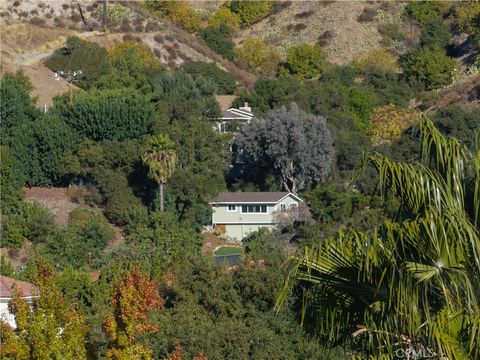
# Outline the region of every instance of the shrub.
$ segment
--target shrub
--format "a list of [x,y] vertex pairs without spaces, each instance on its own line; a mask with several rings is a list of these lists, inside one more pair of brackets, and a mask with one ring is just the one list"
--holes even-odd
[[[118,3],[107,3],[106,12],[107,23],[116,24],[122,21],[131,11],[130,9]],[[103,6],[101,3],[97,8],[97,12],[102,15],[103,10]]]
[[241,64],[257,71],[261,74],[267,76],[274,76],[277,72],[280,59],[280,54],[276,48],[268,45],[263,41],[257,38],[250,37],[246,39],[241,47],[236,49],[236,55],[238,60]]
[[208,18],[208,25],[212,27],[218,28],[222,25],[225,25],[231,29],[231,30],[235,31],[239,30],[240,26],[240,21],[237,15],[235,14],[227,7],[222,6],[214,13]]
[[223,24],[218,28],[212,27],[210,26],[203,29],[198,32],[198,37],[204,41],[207,45],[211,49],[221,55],[225,58],[229,60],[233,60],[234,56],[234,44],[231,38],[231,31],[227,25]]
[[78,133],[95,141],[99,141],[107,139],[116,139],[121,140],[140,137],[147,133],[149,127],[153,116],[153,110],[152,106],[145,97],[141,96],[137,91],[130,89],[124,89],[102,90],[93,89],[86,92],[81,92],[75,93],[72,104],[67,103],[65,98],[61,99],[55,104],[54,111],[61,115],[70,126],[75,129]]
[[328,30],[324,32],[318,37],[318,41],[317,44],[322,47],[325,47],[329,45],[331,41],[335,36],[335,35],[334,31],[330,30]]
[[384,48],[378,48],[371,51],[365,55],[357,57],[352,60],[352,64],[357,71],[363,73],[370,67],[375,67],[384,71],[389,72],[398,72],[399,70],[398,62],[396,57]]
[[236,88],[235,79],[232,75],[222,70],[212,63],[199,62],[190,62],[185,64],[182,68],[185,71],[195,77],[200,75],[207,79],[212,80],[216,85],[217,89],[216,94],[233,94]]
[[233,0],[230,5],[230,10],[238,15],[242,27],[247,27],[258,22],[268,16],[269,13],[272,8],[274,1],[266,1],[262,0],[258,1],[249,1]]
[[420,118],[419,114],[416,111],[402,108],[392,104],[379,107],[373,109],[372,116],[370,120],[369,133],[371,137],[373,145],[378,145],[391,142],[398,139],[405,130],[417,122]]
[[456,2],[454,6],[454,10],[455,20],[457,26],[460,31],[468,33],[474,33],[477,27],[475,24],[475,18],[480,16],[480,2],[470,1],[472,2]]
[[123,57],[126,53],[133,53],[135,57],[141,66],[146,67],[155,67],[159,66],[159,62],[155,57],[148,46],[141,42],[129,40],[118,43],[110,49],[108,53],[111,60],[114,66],[116,61]]
[[379,24],[377,27],[378,32],[385,38],[392,41],[400,41],[405,40],[405,35],[401,28],[400,24],[398,23],[387,23],[383,24]]
[[301,79],[306,79],[318,76],[325,69],[325,57],[321,48],[317,45],[304,44],[298,46],[289,48],[287,51],[287,56],[285,65],[289,72]]
[[408,3],[405,7],[405,12],[407,16],[415,20],[422,25],[439,18],[443,16],[448,10],[450,6],[449,2],[437,1],[413,1]]
[[377,10],[371,7],[365,7],[362,12],[358,17],[357,20],[360,22],[372,22],[377,14]]
[[71,37],[67,39],[66,47],[58,49],[46,60],[45,65],[53,71],[59,71],[70,72],[78,70],[82,71],[81,75],[78,79],[78,85],[82,87],[89,87],[97,79],[102,75],[108,72],[109,68],[108,58],[106,50],[95,43],[86,41],[76,37]]
[[451,36],[450,30],[446,27],[441,19],[436,19],[427,23],[423,28],[420,38],[420,42],[421,46],[435,47],[444,48],[447,46]]
[[416,81],[423,85],[428,90],[435,89],[448,84],[451,83],[453,75],[457,65],[456,61],[446,55],[444,50],[439,48],[419,47],[411,53],[407,55],[402,63],[402,67],[405,75],[410,81]]
[[145,1],[147,8],[151,11],[155,13],[160,13],[181,26],[187,31],[192,32],[196,31],[200,28],[201,24],[201,19],[199,15],[188,6],[188,5],[181,1],[158,1],[148,0]]
[[42,26],[45,25],[45,20],[39,17],[34,17],[29,20],[29,22],[30,24],[38,26]]

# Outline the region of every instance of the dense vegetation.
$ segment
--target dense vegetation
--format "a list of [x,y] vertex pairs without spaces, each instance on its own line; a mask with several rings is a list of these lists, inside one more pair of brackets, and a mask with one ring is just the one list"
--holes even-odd
[[[478,359],[479,191],[480,110],[476,107],[435,105],[437,93],[465,71],[455,59],[452,37],[464,32],[467,44],[478,44],[480,11],[477,3],[409,2],[397,27],[384,24],[379,29],[385,45],[341,66],[330,64],[320,44],[303,44],[280,50],[263,39],[248,37],[235,47],[233,33],[265,19],[276,7],[273,1],[229,1],[203,18],[183,1],[146,1],[146,8],[156,16],[162,16],[192,32],[211,49],[258,76],[252,91],[238,87],[234,76],[213,63],[187,62],[177,69],[166,70],[144,43],[124,41],[108,48],[74,37],[49,57],[45,65],[55,71],[71,72],[81,68],[71,102],[66,95],[58,96],[46,114],[37,109],[29,80],[21,73],[6,73],[0,81],[1,159],[1,245],[10,249],[7,255],[30,250],[26,267],[15,267],[2,257],[0,274],[31,282],[40,287],[41,297],[31,307],[17,295],[12,303],[19,328],[15,331],[2,324],[0,357],[7,359],[51,358],[100,359],[335,359],[402,356],[397,351],[422,351],[457,359]],[[274,231],[260,230],[244,239],[241,259],[234,268],[216,264],[212,255],[202,252],[204,226],[211,224],[210,200],[221,191],[295,191],[307,204],[298,220],[282,222]],[[53,214],[36,202],[25,201],[22,190],[26,186],[63,186],[77,207],[64,225],[58,224]],[[221,114],[215,95],[236,94],[235,107],[248,101],[256,117],[234,135],[215,132],[211,122]],[[405,22],[416,30],[401,51],[396,48]],[[115,22],[116,10],[112,6],[108,16]]]

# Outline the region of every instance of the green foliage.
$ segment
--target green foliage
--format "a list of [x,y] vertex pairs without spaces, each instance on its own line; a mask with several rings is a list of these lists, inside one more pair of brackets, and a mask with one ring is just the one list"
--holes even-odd
[[323,72],[325,68],[325,56],[319,45],[304,44],[298,46],[292,47],[287,50],[287,56],[285,66],[290,73],[296,76],[300,79],[309,79],[317,76]]
[[365,55],[353,59],[352,64],[359,73],[365,73],[370,67],[374,67],[386,72],[396,73],[399,69],[397,58],[388,51],[382,48],[378,48],[371,51]]
[[0,275],[3,276],[12,277],[14,274],[14,268],[12,264],[3,256],[1,256],[0,261]]
[[233,0],[230,4],[230,10],[237,15],[240,20],[241,26],[245,28],[258,22],[267,17],[273,5],[274,1],[267,1],[263,0],[257,1]]
[[194,77],[203,76],[203,77],[212,81],[216,84],[216,89],[215,93],[220,95],[229,94],[233,94],[236,89],[236,83],[235,79],[232,75],[225,71],[220,69],[216,64],[212,63],[207,63],[198,61],[196,62],[189,62],[183,65],[182,68],[184,71],[190,74]]
[[353,117],[353,121],[358,130],[364,131],[367,129],[369,122],[370,116],[373,106],[373,100],[370,95],[359,90],[355,87],[346,87],[344,91],[348,100],[348,110],[352,113]]
[[[400,208],[395,221],[386,221],[381,229],[374,228],[366,232],[349,231],[305,249],[302,254],[290,260],[290,272],[280,293],[277,308],[284,302],[291,283],[297,283],[303,311],[302,319],[306,325],[330,342],[352,342],[362,356],[388,357],[395,352],[425,349],[440,356],[454,358],[477,359],[479,354],[479,338],[474,324],[478,322],[480,264],[479,260],[480,238],[478,233],[480,208],[478,193],[480,186],[480,153],[470,153],[457,139],[443,137],[430,120],[423,120],[420,125],[424,164],[395,162],[377,153],[370,154],[367,159],[379,173],[379,185],[384,195],[391,194],[400,202]],[[408,338],[416,336],[416,344],[398,338],[398,333]],[[362,329],[358,327],[357,319],[361,319]],[[354,343],[351,334],[356,331]],[[377,347],[380,342],[386,346]]]
[[391,73],[393,72],[384,71],[376,67],[371,67],[366,70],[364,85],[366,89],[374,98],[376,106],[386,105],[391,103],[399,106],[406,107],[413,95],[413,91],[406,81],[397,74]]
[[411,81],[416,81],[423,85],[428,90],[435,89],[451,83],[454,72],[457,67],[456,61],[445,54],[445,51],[439,48],[419,47],[405,57],[405,58],[402,62],[402,66],[405,76]]
[[411,18],[415,20],[422,25],[423,25],[433,20],[440,18],[446,14],[450,7],[449,2],[437,1],[416,1],[414,2],[410,2],[406,5],[405,10],[406,15]]
[[161,14],[167,17],[172,21],[183,27],[187,31],[192,32],[196,31],[200,28],[201,24],[201,19],[199,15],[194,11],[186,4],[182,1],[158,1],[146,0],[145,3],[148,9],[153,12]]
[[214,96],[215,92],[215,83],[202,77],[194,77],[181,70],[170,73],[165,73],[151,80],[155,92],[154,95],[157,101],[157,112],[163,118],[171,121],[176,120],[183,120],[190,117],[205,118],[209,119],[218,117],[220,114],[219,106]]
[[267,44],[266,42],[258,38],[249,37],[246,38],[241,47],[237,48],[235,52],[238,62],[242,65],[260,73],[260,74],[271,77],[277,73],[279,63],[281,58],[280,54],[276,48]]
[[206,43],[209,48],[221,55],[225,58],[232,61],[235,55],[234,52],[234,44],[231,38],[231,31],[229,27],[222,23],[219,27],[209,26],[203,29],[198,32],[198,37]]
[[444,48],[446,48],[451,37],[450,31],[441,19],[436,19],[431,21],[424,25],[420,38],[420,42],[421,46]]
[[81,70],[82,72],[81,76],[77,77],[78,81],[75,83],[84,88],[89,88],[98,79],[109,70],[109,65],[107,51],[96,43],[83,40],[74,36],[67,39],[66,47],[58,49],[46,60],[45,65],[54,72],[61,71],[65,73]]
[[[115,24],[121,22],[131,11],[130,9],[121,4],[113,3],[107,3],[106,9],[106,13],[107,23],[111,24]],[[103,6],[101,3],[97,8],[97,12],[100,14],[103,13]]]
[[141,94],[134,90],[128,89],[101,90],[93,89],[88,91],[75,93],[72,104],[68,103],[65,98],[57,100],[52,111],[65,119],[65,122],[78,132],[79,134],[95,141],[110,139],[122,140],[135,138],[139,138],[147,133],[153,116],[153,108]]
[[229,8],[225,6],[221,6],[219,9],[209,16],[208,21],[208,25],[212,27],[219,28],[223,25],[225,25],[233,31],[239,30],[240,26],[240,20],[237,15],[232,12]]

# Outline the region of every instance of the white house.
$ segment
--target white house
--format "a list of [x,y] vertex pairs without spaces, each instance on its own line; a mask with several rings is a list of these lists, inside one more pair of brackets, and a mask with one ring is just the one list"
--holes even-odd
[[0,319],[11,326],[12,328],[16,328],[16,325],[14,315],[10,311],[8,305],[13,298],[14,290],[16,287],[20,292],[22,298],[29,302],[30,302],[35,298],[39,296],[39,289],[35,285],[25,282],[17,280],[4,276],[0,276]]
[[249,123],[253,117],[252,109],[249,106],[248,102],[245,102],[243,107],[235,108],[230,108],[222,112],[221,117],[215,120],[215,129],[218,131],[223,133],[228,132],[233,132],[237,131],[238,127]]
[[213,211],[212,216],[212,224],[216,231],[232,239],[241,240],[250,233],[258,230],[263,227],[272,228],[277,225],[277,214],[284,212],[291,212],[292,209],[298,209],[299,204],[304,201],[292,193],[286,192],[225,192],[220,194],[215,200],[210,202]]

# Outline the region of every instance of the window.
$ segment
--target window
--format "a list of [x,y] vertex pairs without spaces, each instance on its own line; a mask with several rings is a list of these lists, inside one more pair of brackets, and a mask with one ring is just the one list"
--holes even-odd
[[267,213],[267,205],[242,205],[242,213]]
[[236,210],[236,205],[228,205],[228,212],[235,212]]
[[281,204],[280,207],[281,211],[284,212],[286,211],[286,205],[285,204]]

